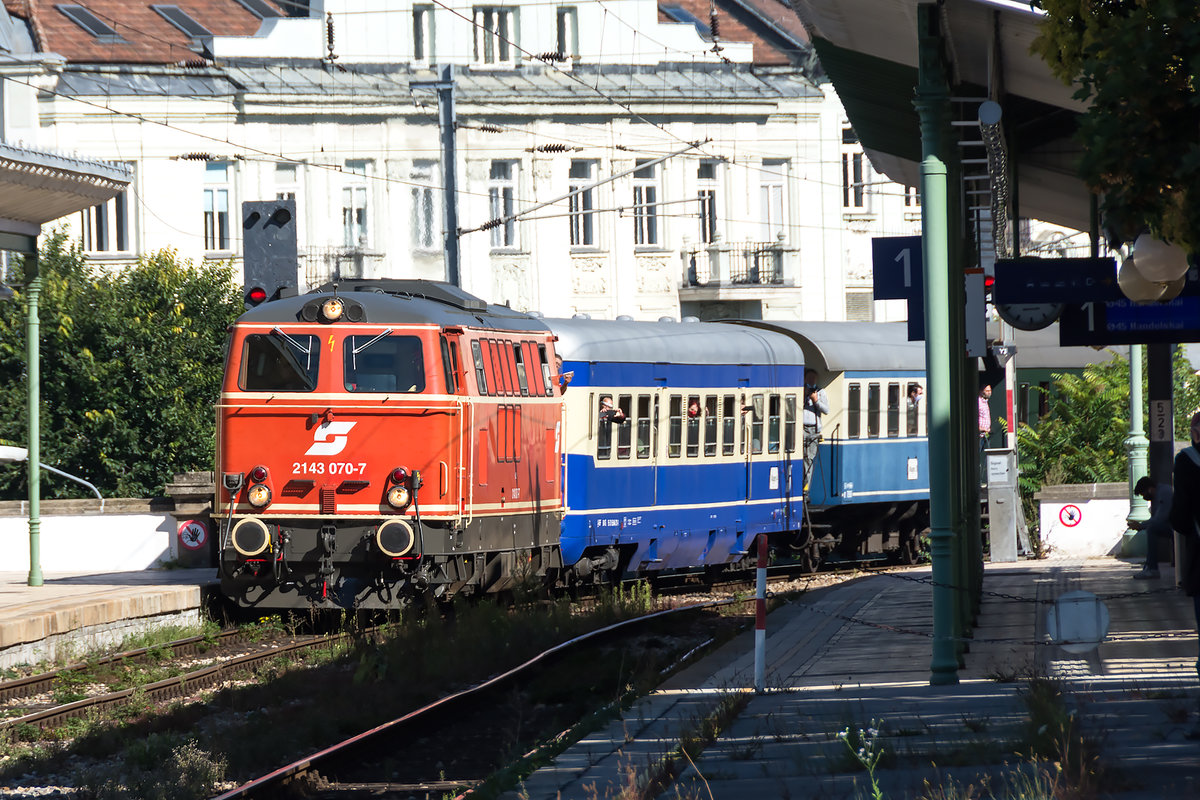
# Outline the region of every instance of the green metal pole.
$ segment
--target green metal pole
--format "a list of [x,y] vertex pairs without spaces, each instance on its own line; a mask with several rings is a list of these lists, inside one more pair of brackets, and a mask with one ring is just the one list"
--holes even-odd
[[27,293],[27,365],[28,459],[30,568],[27,582],[29,586],[42,586],[43,580],[40,558],[40,439],[39,421],[40,399],[40,339],[38,301],[41,284],[36,250],[25,256]]
[[[1143,349],[1142,345],[1131,345],[1129,357],[1130,417],[1129,434],[1124,443],[1128,453],[1128,472],[1130,507],[1127,522],[1139,522],[1147,520],[1150,516],[1147,503],[1140,495],[1133,494],[1133,487],[1140,478],[1147,474],[1147,457],[1149,442],[1145,434],[1143,420],[1143,395],[1142,391]],[[1126,530],[1122,538],[1122,555],[1129,556],[1145,554],[1143,540],[1135,543],[1135,537],[1143,534],[1131,528]]]
[[921,167],[923,212],[922,216],[928,397],[931,548],[933,579],[933,639],[930,684],[939,685],[958,683],[958,663],[955,641],[955,599],[952,522],[954,483],[952,479],[952,399],[954,395],[950,363],[952,353],[961,353],[962,342],[952,342],[950,321],[948,181],[946,165],[941,156],[946,144],[944,139],[949,117],[949,95],[941,53],[941,38],[936,4],[925,3],[918,5],[919,78],[914,105],[920,118],[923,156]]

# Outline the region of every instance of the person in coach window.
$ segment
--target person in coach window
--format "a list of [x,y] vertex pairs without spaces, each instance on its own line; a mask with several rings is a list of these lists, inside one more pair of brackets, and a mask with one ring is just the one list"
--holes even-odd
[[813,463],[816,457],[821,430],[821,418],[830,411],[826,392],[817,385],[817,371],[810,368],[804,371],[803,427],[803,493],[808,495]]

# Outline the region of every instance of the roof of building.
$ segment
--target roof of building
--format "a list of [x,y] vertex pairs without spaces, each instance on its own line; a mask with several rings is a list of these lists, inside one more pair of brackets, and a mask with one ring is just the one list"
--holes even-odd
[[[37,51],[58,53],[71,63],[171,64],[193,61],[201,57],[201,46],[197,40],[167,19],[175,12],[161,13],[151,6],[173,7],[214,35],[251,36],[260,28],[263,19],[237,0],[171,0],[167,2],[151,2],[147,0],[89,0],[85,3],[55,3],[30,0],[3,0],[8,13],[28,23]],[[274,9],[280,6],[274,0],[264,0]]]

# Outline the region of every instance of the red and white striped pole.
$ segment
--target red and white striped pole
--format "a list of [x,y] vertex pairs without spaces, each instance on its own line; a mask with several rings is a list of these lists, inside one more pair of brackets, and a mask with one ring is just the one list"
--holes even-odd
[[763,693],[765,689],[765,645],[766,623],[766,573],[768,557],[767,535],[760,532],[758,540],[756,588],[755,666],[754,689],[756,693]]

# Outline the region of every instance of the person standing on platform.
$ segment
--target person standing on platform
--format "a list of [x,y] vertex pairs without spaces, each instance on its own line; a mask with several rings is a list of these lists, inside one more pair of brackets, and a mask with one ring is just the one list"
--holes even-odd
[[825,391],[817,386],[817,372],[813,369],[806,369],[804,373],[803,428],[803,494],[808,495],[813,463],[817,454],[821,430],[821,417],[828,413],[830,409]]
[[[1186,594],[1192,598],[1198,633],[1200,630],[1200,410],[1192,414],[1190,422],[1191,446],[1183,449],[1175,458],[1173,474],[1174,482],[1173,502],[1169,517],[1172,526],[1184,539],[1184,555],[1177,567],[1179,581]],[[1187,735],[1189,739],[1200,738],[1200,724]],[[1200,660],[1197,660],[1197,670],[1200,675]]]
[[1160,536],[1170,536],[1172,532],[1170,517],[1172,502],[1172,485],[1165,483],[1155,485],[1149,476],[1144,476],[1135,483],[1134,493],[1150,503],[1151,515],[1149,519],[1140,522],[1131,520],[1128,524],[1131,529],[1144,531],[1146,542],[1146,560],[1142,570],[1134,575],[1135,579],[1155,579],[1159,577],[1158,541]]
[[979,447],[981,453],[988,447],[991,431],[991,421],[990,398],[992,394],[992,385],[985,384],[980,388],[978,399],[978,423],[980,443]]

